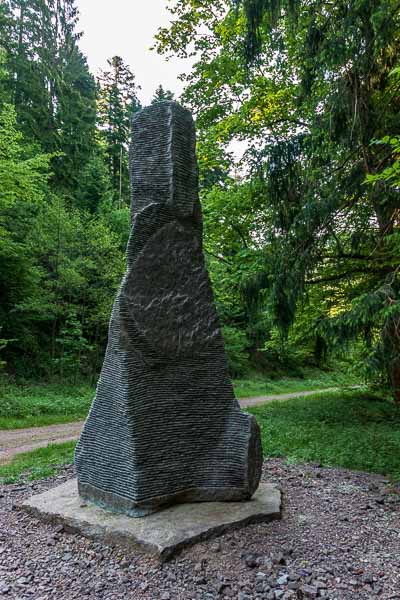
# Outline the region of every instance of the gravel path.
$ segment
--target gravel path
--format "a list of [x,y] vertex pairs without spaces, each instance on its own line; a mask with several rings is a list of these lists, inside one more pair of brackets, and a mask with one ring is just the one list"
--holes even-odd
[[0,487],[0,598],[19,600],[170,600],[280,600],[314,598],[325,598],[333,600],[400,599],[400,489],[392,487],[382,476],[314,466],[287,465],[283,460],[274,459],[267,462],[265,479],[281,484],[285,498],[283,519],[272,523],[253,525],[183,551],[176,559],[164,565],[138,553],[104,546],[74,535],[66,534],[60,527],[44,524],[14,508],[31,493],[37,493],[60,483],[73,474],[72,468],[66,469],[62,475],[52,480]]
[[[317,390],[303,391],[287,393],[256,397],[252,397],[239,400],[240,404],[243,408],[245,407],[249,407],[277,400],[287,400],[299,397],[304,397],[325,392],[334,392],[339,391],[344,388],[335,387]],[[347,389],[356,389],[361,386],[351,386]]]
[[[78,438],[83,425],[83,421],[79,422],[23,429],[11,430],[0,430],[0,464],[4,464],[8,462],[17,454],[30,451],[42,447],[44,447],[51,443],[60,442],[72,441]],[[284,400],[311,395],[316,393],[336,391],[341,388],[329,388],[324,390],[307,391],[272,395],[242,399],[240,403],[242,407],[248,407],[276,400]]]

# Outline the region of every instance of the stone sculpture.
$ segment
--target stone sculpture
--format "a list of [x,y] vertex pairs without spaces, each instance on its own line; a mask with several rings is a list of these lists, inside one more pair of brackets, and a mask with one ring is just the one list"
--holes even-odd
[[76,465],[80,497],[106,508],[133,516],[144,516],[172,503],[200,501],[237,501],[249,499],[258,487],[261,472],[262,458],[259,429],[253,417],[241,411],[230,382],[223,342],[202,250],[202,220],[198,189],[194,123],[190,113],[175,102],[161,102],[141,111],[133,120],[133,141],[130,154],[130,168],[132,191],[132,225],[127,251],[127,269],[114,304],[110,323],[108,346],[95,398],[76,450]]

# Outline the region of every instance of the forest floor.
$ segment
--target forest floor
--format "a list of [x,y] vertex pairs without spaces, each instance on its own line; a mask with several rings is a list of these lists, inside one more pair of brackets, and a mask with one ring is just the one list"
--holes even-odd
[[266,461],[263,479],[281,486],[284,500],[282,519],[271,523],[251,525],[186,549],[169,563],[162,564],[133,550],[111,547],[65,532],[62,527],[44,523],[16,509],[27,497],[60,484],[73,476],[73,467],[68,467],[51,479],[0,486],[0,597],[24,600],[77,600],[83,598],[95,600],[290,600],[316,598],[335,600],[400,600],[400,489],[383,476],[337,468],[323,468],[316,464],[288,464],[284,459],[274,458]]
[[[71,441],[78,439],[84,422],[81,420],[76,422],[33,427],[29,428],[20,428],[13,430],[0,430],[0,465],[10,462],[17,454],[26,453],[39,448],[45,447],[51,444],[61,443]],[[240,404],[243,408],[250,407],[278,400],[287,400],[300,397],[305,397],[323,392],[328,393],[338,391],[338,388],[328,388],[324,390],[303,391],[278,394],[241,399]]]
[[336,600],[400,599],[400,408],[387,398],[376,396],[364,388],[332,392],[294,393],[294,399],[285,396],[248,407],[260,425],[265,458],[263,480],[280,485],[284,497],[282,520],[269,523],[252,525],[185,550],[169,563],[162,565],[150,557],[131,550],[99,544],[77,535],[67,534],[62,527],[44,523],[16,509],[27,497],[57,485],[74,476],[73,459],[75,441],[69,441],[15,456],[11,463],[0,466],[0,597],[30,600],[164,600],[293,600],[313,598]]

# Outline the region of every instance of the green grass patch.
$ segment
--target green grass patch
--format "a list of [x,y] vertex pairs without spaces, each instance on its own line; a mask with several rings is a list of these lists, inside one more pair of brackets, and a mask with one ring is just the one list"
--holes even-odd
[[247,379],[238,379],[234,381],[235,392],[238,398],[243,398],[255,396],[259,396],[322,389],[333,387],[340,387],[356,385],[361,382],[353,375],[335,372],[326,372],[314,369],[304,369],[304,378],[288,377],[284,377],[274,380],[260,375],[256,375]]
[[51,444],[44,448],[40,448],[30,452],[19,454],[9,463],[5,465],[0,465],[0,484],[8,484],[17,482],[23,480],[33,480],[42,479],[54,475],[64,466],[73,462],[73,455],[76,442],[67,442],[60,444]]
[[[400,480],[400,408],[390,401],[356,390],[313,395],[305,398],[271,402],[248,410],[255,415],[260,425],[265,456],[284,457],[291,462],[317,462],[324,466],[335,466],[358,470],[382,473],[396,481]],[[63,466],[72,462],[75,442],[68,442],[61,444],[55,444],[27,453],[16,456],[10,464],[0,466],[0,483],[11,483],[24,479],[40,479],[54,475]]]
[[260,425],[265,456],[285,457],[292,462],[317,462],[324,466],[335,466],[384,474],[396,480],[400,480],[400,408],[390,401],[368,394],[364,391],[344,391],[282,401],[277,401],[248,409],[257,419]]
[[22,386],[9,384],[3,386],[0,390],[0,429],[15,429],[71,422],[85,418],[94,395],[94,389],[88,385],[67,385],[55,384]]
[[[0,387],[0,430],[7,430],[74,422],[85,418],[95,393],[94,387],[86,384],[69,385],[55,384],[28,385],[5,384]],[[294,378],[286,377],[274,380],[258,375],[234,381],[235,392],[238,398],[266,395],[351,385],[359,382],[348,375],[332,372],[325,372],[314,369],[304,369],[304,378]]]

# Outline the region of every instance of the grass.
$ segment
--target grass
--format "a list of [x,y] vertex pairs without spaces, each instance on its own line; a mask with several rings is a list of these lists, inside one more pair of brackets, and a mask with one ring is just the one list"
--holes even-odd
[[0,465],[0,484],[8,484],[17,482],[23,480],[35,480],[49,477],[59,472],[62,467],[73,462],[73,454],[76,442],[66,442],[61,444],[51,444],[47,447],[38,449],[30,452],[19,454],[9,463],[4,465]]
[[364,391],[346,391],[312,396],[284,401],[277,401],[249,409],[256,417],[260,425],[265,456],[284,457],[291,462],[317,462],[323,466],[335,466],[358,470],[380,473],[400,482],[400,408],[390,401],[368,394]]
[[335,372],[327,372],[310,368],[304,370],[304,378],[292,377],[282,377],[276,380],[264,377],[258,374],[248,379],[238,379],[234,381],[234,386],[237,397],[244,398],[254,396],[270,395],[274,394],[323,389],[333,387],[339,387],[355,385],[361,382],[352,375]]
[[30,384],[25,386],[10,384],[6,384],[0,390],[0,430],[6,430],[65,423],[77,421],[84,418],[87,414],[94,395],[94,389],[88,385],[65,385],[57,384],[35,385]]
[[[257,419],[261,427],[264,452],[266,457],[284,457],[290,462],[301,463],[316,462],[324,466],[333,466],[384,474],[393,480],[400,481],[400,407],[388,400],[368,394],[363,390],[315,394],[306,398],[300,397],[292,400],[276,401],[248,409]],[[64,465],[72,462],[75,442],[67,442],[19,455],[9,464],[0,466],[0,483],[9,483],[25,479],[39,479],[53,475]]]
[[[56,384],[36,385],[29,384],[25,385],[5,384],[0,387],[0,430],[7,430],[74,422],[86,417],[95,392],[94,388],[87,384],[69,385]],[[235,394],[240,398],[297,391],[319,389],[353,384],[358,382],[346,375],[335,373],[329,373],[307,369],[302,379],[285,377],[278,380],[273,380],[257,375],[247,379],[234,380]]]

